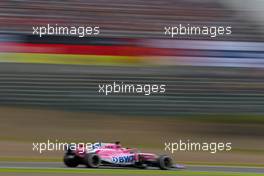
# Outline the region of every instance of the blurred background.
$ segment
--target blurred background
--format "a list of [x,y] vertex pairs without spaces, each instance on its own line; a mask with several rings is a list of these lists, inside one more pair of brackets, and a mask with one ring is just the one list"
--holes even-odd
[[[232,142],[232,151],[213,154],[206,152],[177,152],[173,157],[178,161],[184,163],[218,163],[246,165],[264,165],[264,117],[264,17],[264,1],[213,0],[200,1],[194,0],[124,0],[79,0],[75,1],[13,0],[0,0],[0,143],[1,147],[0,160],[15,161],[61,161],[62,152],[48,152],[41,155],[32,151],[32,142],[38,142],[57,139],[61,141],[102,141],[111,142],[119,140],[126,146],[139,147],[144,150],[163,153],[164,141],[191,140],[197,142]],[[105,96],[98,94],[98,85],[115,82],[150,84],[167,84],[165,94],[148,96],[129,94],[121,94]],[[178,36],[172,39],[164,34],[164,26],[176,26],[180,24],[219,26],[232,26],[232,35],[211,38],[207,36]],[[100,26],[100,33],[97,37],[49,36],[40,37],[32,34],[32,26],[44,26],[48,24],[67,26]]]

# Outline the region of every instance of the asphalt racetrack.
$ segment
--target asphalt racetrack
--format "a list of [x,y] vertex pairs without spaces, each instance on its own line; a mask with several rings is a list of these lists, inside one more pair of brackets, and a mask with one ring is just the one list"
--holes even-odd
[[[145,170],[127,167],[103,167],[96,169],[90,169],[83,167],[85,166],[80,166],[74,169],[68,168],[61,162],[0,162],[0,173],[4,171],[4,172],[8,171],[12,172],[12,169],[14,172],[23,171],[43,171],[47,170],[50,171],[58,171],[61,169],[67,173],[67,168],[71,174],[73,170],[77,173],[85,171],[85,173],[89,173],[89,171],[96,171],[96,170],[104,172],[104,175],[108,170],[110,175],[115,175],[112,171],[116,171],[117,175],[121,170],[128,171],[130,176],[135,170],[137,176],[138,171],[144,171],[144,176],[145,174],[150,175],[147,173],[148,171],[151,173],[155,170],[157,176],[159,169],[157,168],[153,168],[151,167]],[[194,173],[199,173],[199,175],[202,173],[211,173],[211,175],[215,175],[217,173],[224,175],[232,175],[236,174],[243,175],[264,175],[264,167],[253,167],[231,166],[218,166],[198,165],[188,165],[183,169],[174,168],[169,171],[170,176],[174,170],[176,175],[179,175],[176,173],[189,172],[193,174],[179,174],[182,175],[197,175]],[[166,171],[163,171],[166,176]]]

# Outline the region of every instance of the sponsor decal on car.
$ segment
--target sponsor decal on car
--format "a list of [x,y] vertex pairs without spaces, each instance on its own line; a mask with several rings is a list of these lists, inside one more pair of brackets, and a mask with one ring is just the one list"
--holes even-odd
[[118,163],[122,164],[122,163],[126,164],[124,163],[131,163],[135,161],[135,159],[134,155],[127,155],[125,156],[113,157],[112,159],[113,163]]

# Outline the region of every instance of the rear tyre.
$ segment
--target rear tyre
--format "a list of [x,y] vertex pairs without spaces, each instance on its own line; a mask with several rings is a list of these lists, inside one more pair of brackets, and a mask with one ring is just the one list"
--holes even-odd
[[63,159],[64,163],[67,167],[77,167],[79,164],[78,160],[75,155],[71,155],[65,154]]
[[157,163],[158,161],[158,167],[159,165],[160,169],[164,170],[168,170],[172,168],[173,164],[173,162],[171,158],[168,156],[164,155],[159,157]]
[[92,168],[98,168],[101,164],[101,158],[99,157],[100,156],[94,153],[88,153],[90,154],[86,154],[86,156],[84,158],[84,163],[87,167]]

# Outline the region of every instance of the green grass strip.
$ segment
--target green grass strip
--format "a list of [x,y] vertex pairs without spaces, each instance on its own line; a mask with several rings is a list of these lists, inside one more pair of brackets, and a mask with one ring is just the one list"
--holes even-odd
[[203,176],[257,176],[264,175],[264,174],[250,173],[230,172],[202,172],[178,170],[174,171],[154,170],[139,170],[119,169],[88,169],[82,168],[84,169],[79,169],[59,168],[60,169],[52,168],[22,168],[0,168],[0,173],[54,173],[83,174],[96,174],[100,175],[101,174],[122,175],[168,175],[189,176],[198,176],[196,175]]
[[143,61],[141,57],[131,56],[123,56],[93,55],[89,55],[67,54],[53,54],[31,53],[0,53],[0,58],[1,56],[0,62],[17,63],[26,63],[47,64],[60,64],[81,65],[134,65],[143,64]]

